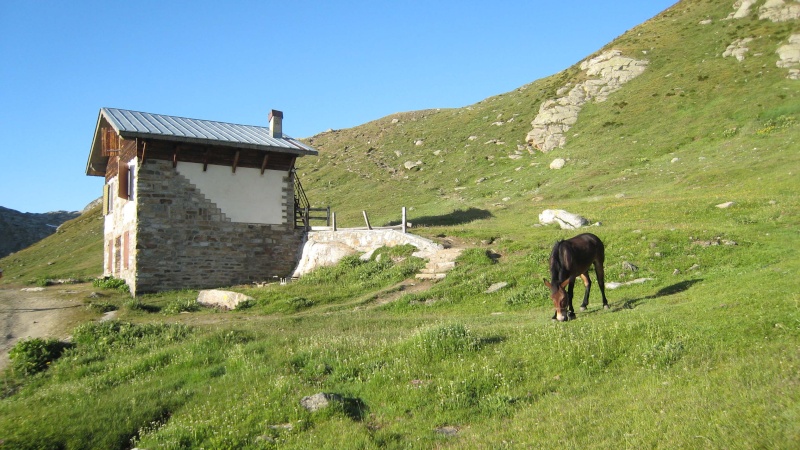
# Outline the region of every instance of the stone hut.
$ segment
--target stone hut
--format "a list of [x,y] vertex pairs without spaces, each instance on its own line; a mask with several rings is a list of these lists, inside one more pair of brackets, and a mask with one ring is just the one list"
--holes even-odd
[[307,155],[318,155],[317,150],[282,133],[282,112],[273,110],[269,115],[270,127],[240,125],[108,108],[102,108],[99,113],[86,171],[87,176],[104,176],[103,201],[104,227],[104,275],[124,279],[134,294],[189,288],[198,289],[246,283],[290,275],[298,262],[306,229],[297,213],[307,206],[297,203],[306,199],[294,172],[296,158]]

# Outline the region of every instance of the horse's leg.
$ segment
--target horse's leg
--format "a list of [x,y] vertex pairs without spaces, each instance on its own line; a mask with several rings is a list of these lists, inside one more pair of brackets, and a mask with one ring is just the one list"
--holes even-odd
[[588,275],[588,268],[587,272],[580,275],[583,281],[585,287],[585,291],[583,301],[580,307],[580,311],[585,311],[588,305],[589,295],[591,287],[591,281]]
[[575,278],[571,277],[569,282],[567,295],[568,297],[568,319],[572,319],[576,317],[573,306],[573,291],[575,282]]
[[602,300],[604,309],[609,309],[609,307],[605,292],[604,278],[604,274],[603,261],[595,262],[595,271],[602,297]]

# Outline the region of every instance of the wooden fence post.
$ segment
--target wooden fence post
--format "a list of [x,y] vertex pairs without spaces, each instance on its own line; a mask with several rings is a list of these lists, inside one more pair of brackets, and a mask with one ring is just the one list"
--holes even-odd
[[362,211],[365,222],[368,230],[372,230],[366,211]]
[[331,216],[332,228],[333,231],[337,231],[336,214],[335,212],[331,212]]
[[407,233],[407,221],[406,208],[404,205],[402,208],[402,233],[405,234]]

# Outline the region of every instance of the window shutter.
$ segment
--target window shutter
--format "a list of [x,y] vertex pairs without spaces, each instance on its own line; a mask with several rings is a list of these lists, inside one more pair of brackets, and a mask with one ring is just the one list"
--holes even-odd
[[123,254],[122,256],[123,260],[123,269],[129,269],[129,244],[130,246],[129,237],[129,233],[127,230],[123,235],[123,246],[122,250]]
[[109,184],[105,184],[103,188],[103,198],[102,202],[103,206],[103,214],[104,216],[108,214],[109,212],[109,208],[110,186]]
[[129,168],[127,165],[120,163],[118,171],[118,195],[119,197],[127,200],[129,196],[128,193],[128,184]]

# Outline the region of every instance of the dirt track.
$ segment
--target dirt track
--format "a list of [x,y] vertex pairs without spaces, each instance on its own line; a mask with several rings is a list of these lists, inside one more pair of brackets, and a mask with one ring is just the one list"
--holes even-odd
[[23,291],[18,288],[14,289],[4,288],[0,289],[0,343],[0,370],[5,369],[10,362],[8,353],[18,340],[30,337],[53,337],[62,339],[66,337],[71,329],[79,322],[81,317],[86,318],[86,313],[77,291],[66,289],[62,286],[44,288],[45,290],[38,292]]

